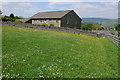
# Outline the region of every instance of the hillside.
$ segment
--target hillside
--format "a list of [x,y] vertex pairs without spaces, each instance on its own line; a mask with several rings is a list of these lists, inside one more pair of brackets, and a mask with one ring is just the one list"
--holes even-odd
[[107,39],[103,38],[99,38],[85,35],[80,35],[69,33],[53,31],[42,30],[38,29],[27,28],[11,26],[4,26],[4,24],[2,30],[3,28],[2,35],[3,33],[2,40],[2,72],[3,77],[8,78],[114,78],[118,77],[118,59],[117,61],[118,56],[117,54],[118,50],[117,46],[113,43]]
[[82,18],[82,22],[87,23],[96,23],[105,22],[110,20],[112,19],[100,18]]
[[115,28],[115,27],[118,23],[118,19],[113,19],[99,18],[82,18],[82,22],[87,23],[101,23],[101,26],[107,28]]
[[102,26],[106,28],[115,28],[116,27],[118,23],[118,19],[113,19],[109,20],[105,22],[101,22]]

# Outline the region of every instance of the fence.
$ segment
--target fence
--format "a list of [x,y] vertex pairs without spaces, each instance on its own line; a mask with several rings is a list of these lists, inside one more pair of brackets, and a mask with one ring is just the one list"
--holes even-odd
[[114,42],[116,45],[120,47],[120,37],[113,35],[112,35],[108,34],[110,35],[106,35],[106,39],[107,38]]

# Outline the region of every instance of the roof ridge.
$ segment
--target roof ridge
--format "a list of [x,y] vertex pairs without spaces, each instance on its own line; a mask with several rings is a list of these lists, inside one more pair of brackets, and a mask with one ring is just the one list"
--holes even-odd
[[42,13],[53,12],[60,12],[69,11],[67,12],[72,11],[74,10],[61,10],[59,11],[51,11],[39,12],[37,13]]
[[39,12],[31,17],[32,18],[61,18],[68,13],[74,10],[62,10],[60,11],[51,11],[43,12]]

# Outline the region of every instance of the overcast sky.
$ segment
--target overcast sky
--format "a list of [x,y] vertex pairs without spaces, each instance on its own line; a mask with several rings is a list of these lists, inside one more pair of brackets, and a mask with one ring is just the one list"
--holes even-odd
[[10,15],[8,14],[13,13],[18,16],[29,17],[30,17],[38,12],[49,11],[67,10],[74,10],[81,18],[88,17],[92,17],[107,18],[118,18],[118,2],[115,2],[115,0],[114,1],[113,3],[113,0],[110,0],[110,2],[98,2],[100,1],[96,2],[98,1],[94,2],[86,2],[88,1],[84,2],[83,1],[81,2],[70,2],[71,0],[68,2],[54,2],[54,0],[53,0],[50,2],[17,2],[13,1],[15,2],[11,2],[4,0],[7,2],[2,2],[2,4],[0,4],[0,9],[2,9],[3,13],[3,15]]

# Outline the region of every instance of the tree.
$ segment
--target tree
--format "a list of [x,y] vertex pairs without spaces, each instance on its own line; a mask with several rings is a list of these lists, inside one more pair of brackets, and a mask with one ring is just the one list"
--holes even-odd
[[18,16],[14,16],[15,19],[25,19],[22,17]]
[[87,25],[87,30],[92,30],[92,23],[87,23],[87,24],[86,27]]
[[92,30],[92,23],[82,23],[81,28],[81,29],[86,30]]
[[2,21],[7,21],[14,22],[15,20],[15,18],[12,18],[8,16],[4,16],[3,18],[2,16]]
[[93,23],[92,28],[92,30],[102,30],[103,28],[104,27],[100,27],[102,26],[98,23]]
[[82,30],[86,30],[86,23],[81,23],[81,28]]
[[14,18],[14,14],[12,12],[9,17]]
[[118,31],[120,31],[120,24],[119,24],[114,28]]
[[104,30],[104,27],[101,27],[101,30]]
[[3,12],[0,10],[0,14],[1,16]]

